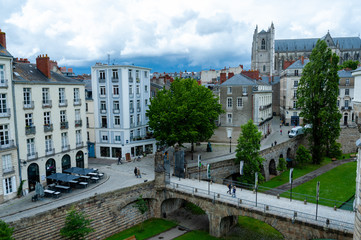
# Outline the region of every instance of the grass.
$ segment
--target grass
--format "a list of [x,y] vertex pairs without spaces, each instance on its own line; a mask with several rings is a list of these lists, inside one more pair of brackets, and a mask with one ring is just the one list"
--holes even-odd
[[139,240],[146,239],[161,233],[178,225],[175,222],[169,221],[162,219],[150,219],[143,222],[144,231],[139,231],[140,227],[140,224],[134,226],[130,228],[116,234],[106,239],[109,240],[122,240],[131,236],[135,235],[137,240]]
[[[327,202],[320,200],[320,204],[333,207],[336,201],[340,201],[336,203],[337,207],[341,206],[343,202],[348,201],[355,193],[355,186],[356,172],[357,162],[350,162],[339,166],[309,181],[293,189],[293,193],[300,193],[315,196],[316,188],[317,181],[320,181],[320,198],[336,200],[331,202]],[[286,193],[281,194],[282,197],[289,197],[289,192],[284,192]],[[311,198],[307,200],[314,203],[317,201]]]
[[196,231],[192,231],[185,234],[174,239],[177,240],[195,240],[193,239],[200,240],[218,240],[222,238],[217,238],[209,235],[207,232],[203,231],[195,230]]
[[[323,161],[319,165],[315,165],[310,163],[305,165],[301,167],[296,166],[294,169],[293,174],[293,178],[294,180],[309,173],[318,169],[319,168],[332,162],[331,159],[332,158],[324,157]],[[268,181],[261,184],[259,185],[262,187],[271,188],[275,188],[284,184],[288,182],[289,180],[289,170],[284,171],[284,172]],[[348,153],[350,154],[343,154],[338,160],[344,159],[348,159],[352,153]]]

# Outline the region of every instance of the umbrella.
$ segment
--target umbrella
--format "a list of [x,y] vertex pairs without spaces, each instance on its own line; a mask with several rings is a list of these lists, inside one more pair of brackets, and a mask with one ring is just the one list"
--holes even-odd
[[80,177],[78,176],[71,175],[69,174],[59,173],[55,173],[51,175],[46,178],[51,179],[57,181],[68,182],[72,180],[78,179]]
[[64,171],[64,172],[71,173],[73,173],[81,175],[88,175],[86,174],[96,171],[93,169],[85,168],[73,167],[65,170]]
[[36,194],[40,197],[43,197],[44,195],[44,190],[42,185],[38,182],[36,182],[35,190]]

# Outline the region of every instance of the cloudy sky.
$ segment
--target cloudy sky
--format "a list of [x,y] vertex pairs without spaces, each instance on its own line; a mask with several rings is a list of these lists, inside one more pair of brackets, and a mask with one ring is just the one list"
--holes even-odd
[[0,0],[0,28],[7,33],[7,48],[14,57],[29,58],[33,63],[38,54],[47,54],[61,66],[73,67],[77,74],[90,73],[90,67],[97,62],[107,63],[110,54],[110,64],[134,64],[140,66],[149,67],[158,72],[189,71],[198,71],[211,68],[220,68],[243,64],[246,69],[250,67],[252,36],[256,25],[261,29],[267,30],[273,20],[276,31],[276,39],[323,37],[329,29],[331,36],[359,36],[361,29],[361,4],[359,0],[340,1],[326,0],[306,0],[302,1],[290,0],[246,0],[170,0],[69,0],[53,1],[47,0]]

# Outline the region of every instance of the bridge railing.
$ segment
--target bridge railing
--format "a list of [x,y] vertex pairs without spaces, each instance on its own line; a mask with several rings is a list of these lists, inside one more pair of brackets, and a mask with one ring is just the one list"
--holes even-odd
[[184,192],[189,193],[193,195],[207,198],[212,199],[213,202],[218,201],[226,202],[233,204],[238,207],[245,207],[259,211],[276,215],[291,218],[293,222],[297,219],[302,221],[307,222],[326,227],[331,227],[342,230],[353,231],[354,225],[351,223],[346,222],[335,219],[317,216],[317,220],[315,214],[311,214],[299,211],[296,211],[267,204],[260,203],[255,201],[234,197],[228,194],[223,194],[219,193],[209,190],[194,187],[178,183],[170,182],[169,186],[176,190],[180,190]]

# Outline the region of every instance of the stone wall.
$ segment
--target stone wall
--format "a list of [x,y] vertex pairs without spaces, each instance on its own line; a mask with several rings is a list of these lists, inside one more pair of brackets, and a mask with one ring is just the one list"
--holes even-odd
[[44,213],[38,214],[32,217],[24,218],[18,221],[9,223],[14,229],[13,237],[16,239],[62,239],[59,233],[60,229],[64,226],[67,211],[73,206],[78,210],[82,211],[93,220],[91,226],[96,230],[89,235],[89,239],[103,239],[152,217],[156,214],[152,207],[146,214],[141,215],[136,207],[134,207],[134,203],[141,194],[147,200],[150,206],[154,205],[155,200],[154,182],[149,182],[116,191],[98,195],[49,211]]
[[357,126],[352,126],[346,127],[342,126],[341,129],[340,135],[337,141],[337,142],[341,143],[343,153],[355,153],[357,152],[356,141],[360,138],[360,134],[357,129]]

